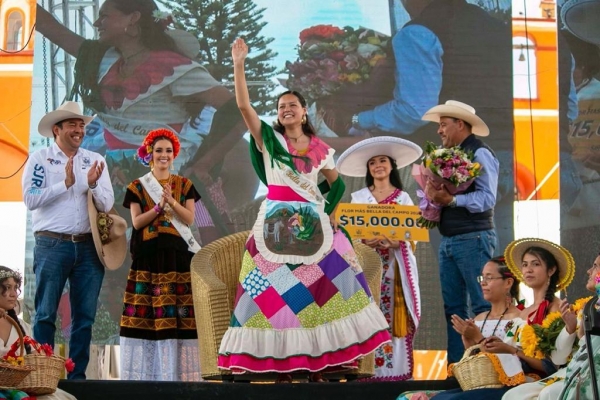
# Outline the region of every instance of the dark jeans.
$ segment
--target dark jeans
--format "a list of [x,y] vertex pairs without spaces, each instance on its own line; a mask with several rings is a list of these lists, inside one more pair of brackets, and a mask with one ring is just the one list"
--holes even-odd
[[34,339],[41,343],[47,343],[54,347],[54,340],[56,328],[55,324],[59,302],[67,280],[70,286],[69,291],[72,327],[69,345],[69,356],[75,363],[75,369],[68,374],[68,379],[86,379],[85,373],[89,360],[89,351],[92,333],[92,328],[95,318],[99,294],[105,271],[98,257],[93,240],[89,240],[77,243],[44,236],[37,236],[35,240],[34,257],[34,272],[36,277],[35,312],[33,327]]

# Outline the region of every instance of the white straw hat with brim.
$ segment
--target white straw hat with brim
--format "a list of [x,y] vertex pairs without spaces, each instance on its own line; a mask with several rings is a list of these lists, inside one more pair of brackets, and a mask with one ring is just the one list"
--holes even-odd
[[422,149],[416,144],[410,141],[396,137],[384,136],[380,136],[363,140],[353,145],[343,152],[336,163],[336,167],[339,172],[344,175],[354,177],[362,177],[366,176],[367,170],[367,162],[372,158],[378,156],[387,156],[395,160],[398,168],[402,168],[416,161],[422,154]]
[[562,290],[568,287],[574,278],[575,270],[575,262],[570,252],[565,248],[552,242],[543,239],[535,238],[523,238],[512,242],[508,245],[504,253],[507,266],[516,277],[520,281],[525,283],[521,269],[522,261],[524,255],[527,250],[532,247],[539,247],[548,251],[557,259],[559,279],[557,285],[557,290]]
[[460,119],[469,123],[472,127],[472,133],[479,136],[488,136],[490,132],[488,127],[484,121],[477,115],[475,109],[470,105],[454,100],[449,100],[444,104],[435,106],[429,110],[423,115],[422,120],[439,123],[442,117],[450,117]]
[[48,113],[41,119],[38,125],[38,131],[42,136],[51,138],[54,136],[52,130],[57,123],[68,119],[82,119],[87,126],[96,116],[88,116],[83,114],[78,103],[70,101],[67,101],[55,110]]
[[568,0],[562,7],[561,12],[561,16],[564,26],[574,35],[582,40],[596,45],[600,45],[600,0]]
[[126,236],[127,224],[126,220],[120,216],[113,207],[108,213],[98,212],[93,202],[93,196],[91,191],[88,191],[88,210],[92,234],[97,253],[100,260],[104,267],[110,270],[114,270],[121,267],[125,259],[127,251],[127,240]]
[[177,29],[169,29],[164,32],[174,40],[177,47],[184,55],[191,59],[195,59],[199,55],[200,51],[200,45],[198,40],[195,36],[188,32],[183,30]]

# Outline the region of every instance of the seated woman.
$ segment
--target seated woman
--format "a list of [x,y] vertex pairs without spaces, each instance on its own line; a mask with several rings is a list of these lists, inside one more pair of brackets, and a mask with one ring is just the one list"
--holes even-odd
[[[515,305],[518,295],[519,282],[505,264],[504,257],[495,257],[485,264],[482,270],[482,274],[479,278],[484,298],[491,304],[491,310],[481,313],[471,320],[464,320],[455,314],[452,318],[453,327],[462,337],[465,349],[477,344],[482,343],[485,338],[494,336],[500,338],[504,338],[513,318],[517,318],[521,312]],[[419,392],[405,392],[399,396],[397,400],[422,399],[430,398],[439,393],[439,391],[424,391]]]
[[[24,335],[31,336],[31,331],[30,326],[18,318],[14,308],[17,306],[17,298],[21,291],[22,278],[18,272],[0,265],[0,358],[8,353],[13,343],[18,340],[19,335],[13,325],[7,320],[10,318],[17,322]],[[29,398],[43,400],[76,400],[76,398],[68,393],[58,388],[55,393],[47,395],[33,397],[29,397],[26,393],[16,390],[5,389],[7,390],[0,390],[0,399],[3,398],[14,400],[21,400]]]
[[[505,394],[502,400],[519,399],[526,400],[530,399],[551,400],[559,398],[589,400],[593,399],[589,369],[588,356],[584,334],[583,324],[581,324],[583,307],[589,298],[577,301],[575,305],[570,305],[565,299],[561,303],[561,311],[564,321],[570,320],[565,327],[569,332],[576,332],[579,339],[579,346],[573,348],[575,352],[568,365],[543,380],[521,385],[512,389]],[[600,254],[595,260],[592,266],[587,272],[589,278],[585,285],[587,289],[600,295]],[[600,371],[600,338],[596,336],[594,340],[595,361],[597,365],[596,369]],[[579,311],[576,318],[575,311]],[[568,381],[568,388],[564,390]]]

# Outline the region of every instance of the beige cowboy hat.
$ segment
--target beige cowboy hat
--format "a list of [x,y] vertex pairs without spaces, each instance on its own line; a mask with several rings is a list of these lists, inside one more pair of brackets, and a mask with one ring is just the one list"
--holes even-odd
[[78,103],[70,101],[67,101],[55,110],[47,113],[40,121],[38,125],[38,131],[42,136],[51,138],[54,136],[52,130],[53,128],[58,122],[73,118],[82,119],[87,126],[96,116],[87,116],[83,114]]
[[600,45],[600,26],[599,22],[600,10],[600,0],[568,0],[562,7],[561,12],[561,16],[564,26],[574,35],[582,40],[596,45]]
[[337,170],[343,175],[355,177],[362,177],[366,176],[367,170],[367,163],[371,158],[382,155],[387,156],[395,160],[398,168],[402,168],[416,161],[422,154],[422,149],[416,144],[410,141],[396,137],[386,136],[379,136],[360,141],[345,150],[336,163]]
[[522,259],[526,251],[531,247],[540,247],[550,252],[556,258],[558,265],[558,269],[559,279],[557,283],[557,290],[562,290],[569,286],[574,277],[575,271],[575,262],[570,252],[565,248],[550,241],[537,238],[523,238],[512,242],[508,245],[504,253],[506,264],[511,271],[520,282],[524,282],[524,278],[521,269]]
[[472,127],[472,133],[479,136],[489,136],[489,129],[485,122],[477,115],[475,110],[472,106],[455,100],[448,100],[444,104],[435,106],[429,110],[423,115],[422,120],[439,123],[442,117],[450,117],[459,119],[468,122]]
[[93,239],[99,259],[105,267],[110,270],[119,269],[124,262],[127,250],[127,242],[126,235],[127,223],[124,218],[118,215],[117,211],[113,208],[107,213],[99,212],[94,205],[92,192],[88,190],[88,211]]

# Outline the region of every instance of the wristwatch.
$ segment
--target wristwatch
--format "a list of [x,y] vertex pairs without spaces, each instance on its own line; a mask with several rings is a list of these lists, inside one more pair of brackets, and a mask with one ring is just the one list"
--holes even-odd
[[352,127],[356,127],[355,128],[359,127],[359,119],[358,114],[354,114],[351,119]]
[[453,196],[451,201],[448,204],[448,206],[453,208],[457,206],[457,200],[456,196]]

